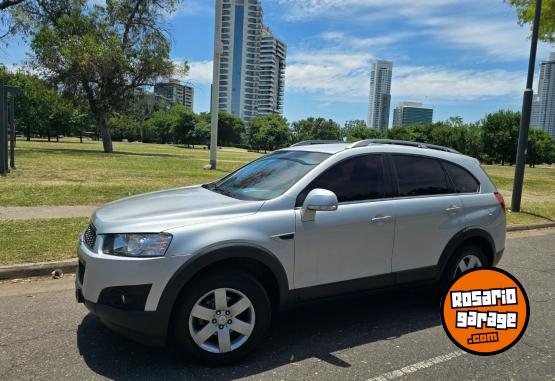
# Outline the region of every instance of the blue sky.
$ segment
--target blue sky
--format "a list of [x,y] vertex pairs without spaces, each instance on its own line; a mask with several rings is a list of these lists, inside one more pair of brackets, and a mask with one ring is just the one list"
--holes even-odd
[[[444,120],[451,116],[461,116],[468,122],[479,120],[487,113],[502,109],[520,109],[525,82],[529,49],[528,28],[519,27],[513,9],[501,0],[262,0],[265,23],[288,44],[285,107],[285,116],[291,121],[310,116],[332,118],[341,123],[350,119],[366,119],[370,68],[372,61],[377,58],[394,61],[392,109],[398,102],[407,100],[420,101],[434,108],[434,120]],[[213,41],[214,0],[185,0],[179,10],[167,20],[173,44],[172,57],[175,61],[187,60],[192,67],[187,79],[196,87],[195,112],[207,111],[209,107]],[[13,41],[7,49],[0,50],[0,62],[18,65],[24,60],[28,49],[24,43]],[[540,61],[555,47],[541,43],[538,56]]]

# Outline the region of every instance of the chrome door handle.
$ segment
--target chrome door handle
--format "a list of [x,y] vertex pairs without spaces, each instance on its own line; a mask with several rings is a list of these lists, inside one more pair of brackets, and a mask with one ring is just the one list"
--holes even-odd
[[388,216],[378,215],[377,216],[371,219],[371,223],[384,223],[389,222],[392,218],[392,216]]
[[446,212],[456,212],[463,208],[460,206],[453,205],[451,206],[447,208],[446,207]]

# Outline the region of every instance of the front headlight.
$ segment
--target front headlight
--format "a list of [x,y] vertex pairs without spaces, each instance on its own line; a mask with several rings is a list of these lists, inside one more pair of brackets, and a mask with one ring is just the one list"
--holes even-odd
[[109,255],[132,257],[159,257],[164,256],[169,246],[172,239],[172,234],[162,233],[160,234],[114,234],[106,235],[103,244],[103,253]]

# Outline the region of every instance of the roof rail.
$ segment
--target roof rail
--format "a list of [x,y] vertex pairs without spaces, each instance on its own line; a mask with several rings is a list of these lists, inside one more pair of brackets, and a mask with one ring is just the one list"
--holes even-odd
[[303,141],[295,144],[290,147],[297,147],[314,145],[325,144],[335,144],[346,143],[343,141],[339,141],[341,140],[336,141],[332,140],[306,140],[308,141]]
[[368,139],[353,144],[348,148],[355,148],[366,147],[372,144],[383,144],[398,145],[429,149],[437,150],[451,153],[460,154],[460,152],[448,147],[418,142],[404,141],[399,140],[379,139]]

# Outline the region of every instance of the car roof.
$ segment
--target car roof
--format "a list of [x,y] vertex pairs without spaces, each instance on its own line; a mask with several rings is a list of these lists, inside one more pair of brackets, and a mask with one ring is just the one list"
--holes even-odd
[[353,148],[349,148],[353,145],[349,143],[334,143],[332,144],[321,144],[305,145],[286,148],[280,151],[290,151],[313,152],[326,153],[331,155],[335,155],[347,151],[352,151],[354,155],[356,152],[363,153],[396,153],[417,155],[421,155],[443,159],[456,162],[463,162],[469,160],[477,160],[459,153],[442,151],[437,149],[433,149],[424,147],[417,147],[393,144],[385,144],[375,143],[364,146]]
[[283,149],[282,151],[293,151],[312,152],[327,153],[332,155],[345,150],[351,145],[347,143],[336,143],[334,144],[320,144],[297,146],[291,147]]

